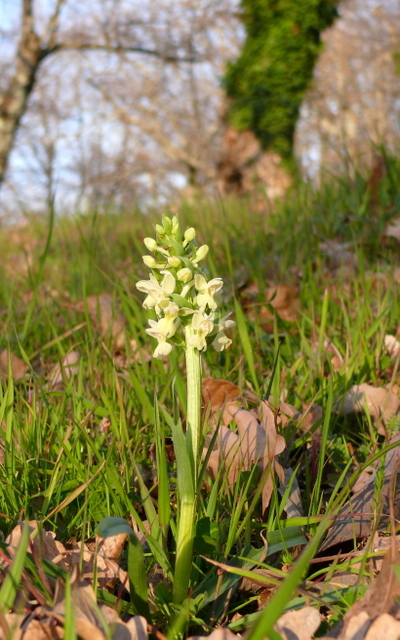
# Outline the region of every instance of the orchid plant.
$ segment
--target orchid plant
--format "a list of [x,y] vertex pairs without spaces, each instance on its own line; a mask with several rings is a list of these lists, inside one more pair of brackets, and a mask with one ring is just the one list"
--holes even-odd
[[168,355],[174,347],[181,348],[185,351],[187,378],[187,410],[186,433],[177,433],[176,424],[173,433],[177,459],[178,489],[178,516],[176,542],[176,556],[174,578],[174,602],[181,603],[187,597],[191,568],[197,497],[197,484],[201,445],[201,355],[210,344],[219,352],[230,346],[231,340],[224,331],[236,325],[229,315],[222,317],[219,311],[219,296],[223,287],[223,280],[219,278],[208,279],[208,272],[198,264],[207,257],[209,249],[207,245],[197,246],[195,229],[191,227],[183,232],[177,218],[163,215],[162,224],[155,226],[156,238],[145,238],[144,243],[151,255],[143,255],[143,261],[150,270],[149,280],[141,280],[136,285],[137,289],[146,295],[143,307],[154,312],[156,319],[150,319],[146,332],[158,342],[152,356],[160,359]]

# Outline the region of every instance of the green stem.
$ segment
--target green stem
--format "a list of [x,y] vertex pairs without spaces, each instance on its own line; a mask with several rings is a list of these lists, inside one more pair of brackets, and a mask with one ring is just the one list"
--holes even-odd
[[[192,564],[193,540],[194,539],[197,501],[197,480],[201,438],[201,357],[198,349],[188,345],[188,339],[192,334],[192,328],[188,325],[185,329],[186,346],[187,390],[187,417],[186,440],[188,447],[187,453],[192,460],[188,462],[186,469],[192,476],[189,482],[181,482],[178,477],[178,491],[179,511],[177,531],[177,542],[174,580],[173,597],[175,603],[182,603],[188,596]],[[178,465],[178,473],[184,471],[183,467]]]
[[192,555],[195,524],[196,500],[189,502],[182,502],[180,505],[176,554],[175,573],[174,579],[173,598],[175,603],[180,604],[188,597],[188,591],[192,565]]
[[189,437],[192,447],[194,463],[194,486],[196,489],[197,483],[198,463],[199,463],[201,432],[201,355],[198,349],[187,344],[188,337],[192,335],[193,330],[190,325],[185,327],[186,347],[187,390],[187,436]]

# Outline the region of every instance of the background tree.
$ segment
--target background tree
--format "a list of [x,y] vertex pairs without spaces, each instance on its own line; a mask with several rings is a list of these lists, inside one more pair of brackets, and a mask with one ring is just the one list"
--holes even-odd
[[396,74],[396,52],[399,47],[400,21],[400,4],[395,0],[388,0],[384,3],[374,0],[348,0],[341,5],[341,17],[323,36],[325,45],[314,71],[314,80],[304,99],[296,135],[296,154],[301,160],[302,173],[308,178],[315,180],[324,166],[323,171],[352,174],[357,170],[371,170],[378,160],[379,147],[383,144],[389,152],[399,153],[400,78]]
[[[285,155],[289,168],[293,164],[292,151],[286,155],[285,131],[275,131],[276,146],[265,151],[251,129],[238,130],[229,123],[235,99],[227,103],[223,83],[228,61],[238,61],[248,39],[236,0],[88,0],[84,3],[74,0],[33,0],[30,4],[33,30],[41,42],[41,54],[52,51],[42,58],[13,136],[6,175],[0,195],[0,216],[14,218],[22,212],[43,211],[54,199],[57,212],[85,211],[153,206],[198,192],[213,195],[218,174],[217,165],[223,154],[219,172],[221,187],[253,188],[254,178],[262,181],[269,197],[281,196],[291,179],[281,160]],[[393,152],[400,143],[400,77],[396,76],[393,55],[399,48],[400,6],[397,0],[342,0],[339,18],[320,35],[324,45],[305,95],[298,91],[298,103],[303,95],[295,137],[295,156],[304,176],[315,181],[323,171],[352,171],[354,166],[371,155],[371,145],[385,144]],[[2,0],[0,100],[7,101],[21,51],[22,2]],[[54,50],[49,46],[49,24],[58,14]],[[292,14],[288,39],[292,46],[297,37]],[[260,50],[263,71],[267,54]],[[318,38],[313,46],[317,53],[321,45]],[[282,66],[287,74],[295,63]],[[276,20],[282,23],[282,13],[276,12]],[[269,34],[279,27],[268,24]],[[259,121],[265,113],[260,106]]]
[[[294,137],[301,104],[313,77],[313,70],[322,47],[321,32],[332,24],[337,15],[337,0],[241,0],[242,18],[246,32],[246,38],[240,55],[234,63],[229,64],[224,81],[228,101],[226,119],[232,129],[244,135],[235,135],[228,129],[225,147],[225,156],[221,163],[221,184],[224,190],[231,188],[240,191],[248,186],[248,174],[253,164],[261,160],[260,149],[270,152],[273,162],[269,163],[281,177],[285,187],[284,173],[279,171],[279,165],[284,165],[286,169],[294,169]],[[264,157],[264,171],[268,184],[268,163]],[[245,153],[246,144],[243,140],[247,141],[249,152]],[[254,136],[260,145],[255,144]]]
[[[0,80],[0,130],[3,134],[0,147],[0,177],[4,178],[7,164],[12,164],[3,196],[3,206],[18,196],[20,203],[43,201],[43,192],[50,184],[45,175],[35,176],[44,172],[43,159],[54,164],[52,187],[59,194],[66,188],[69,193],[60,199],[64,206],[85,208],[108,198],[125,207],[125,201],[166,200],[174,190],[187,184],[202,187],[215,178],[216,152],[221,125],[216,116],[220,99],[219,77],[228,58],[236,53],[238,25],[231,0],[100,0],[92,0],[84,4],[74,0],[23,0],[19,17],[15,17],[15,3],[9,2],[8,13],[14,16],[14,29],[3,33],[8,39],[8,46],[3,48],[4,72]],[[57,136],[51,157],[40,146],[52,136]],[[54,124],[57,112],[60,116],[59,126],[48,127],[48,119]],[[71,202],[71,193],[79,194],[78,201]]]

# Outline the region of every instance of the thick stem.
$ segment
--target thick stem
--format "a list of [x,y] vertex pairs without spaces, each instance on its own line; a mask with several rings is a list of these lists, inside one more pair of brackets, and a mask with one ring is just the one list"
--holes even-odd
[[197,501],[197,479],[201,437],[201,357],[198,349],[189,345],[187,341],[193,331],[189,326],[185,328],[186,346],[187,392],[187,419],[186,442],[190,442],[191,450],[187,453],[192,454],[193,460],[191,467],[192,478],[190,484],[192,489],[184,495],[179,495],[179,509],[176,556],[173,595],[174,602],[181,603],[188,597],[188,593],[192,564],[193,541],[194,537]]
[[196,504],[195,498],[192,502],[182,502],[180,506],[176,554],[175,572],[174,579],[173,596],[174,602],[178,604],[183,602],[188,596],[188,591],[192,565],[192,556],[195,520]]
[[187,390],[187,435],[190,439],[192,446],[194,465],[194,487],[197,488],[197,477],[200,452],[201,428],[201,355],[198,349],[187,344],[188,337],[192,335],[193,330],[190,325],[185,327],[186,347]]

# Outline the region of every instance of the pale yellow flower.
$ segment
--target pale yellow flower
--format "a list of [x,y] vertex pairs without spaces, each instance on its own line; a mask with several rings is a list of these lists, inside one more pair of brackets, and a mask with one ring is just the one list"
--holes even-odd
[[212,343],[212,344],[216,351],[220,352],[224,350],[230,346],[232,344],[232,340],[228,338],[224,332],[219,332],[216,336]]
[[204,307],[207,305],[213,310],[217,309],[217,303],[214,299],[214,296],[220,291],[223,286],[223,280],[220,278],[215,278],[208,282],[206,280],[204,276],[200,274],[196,274],[194,279],[195,289],[199,292],[195,300],[196,304],[200,307]]
[[188,338],[188,344],[196,348],[200,351],[206,350],[207,346],[206,337],[214,330],[214,314],[207,315],[202,311],[195,311],[192,317],[191,324],[194,334]]

